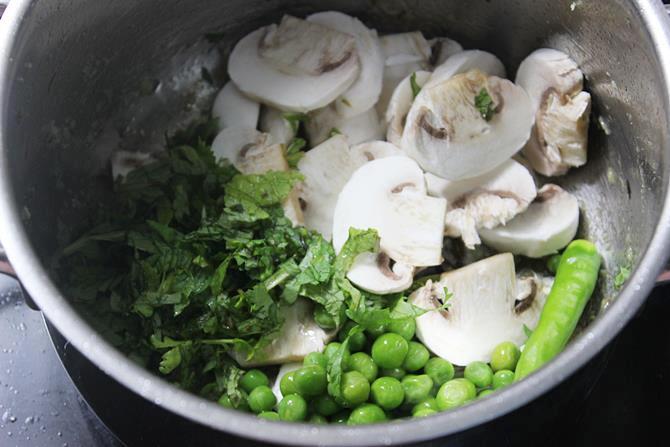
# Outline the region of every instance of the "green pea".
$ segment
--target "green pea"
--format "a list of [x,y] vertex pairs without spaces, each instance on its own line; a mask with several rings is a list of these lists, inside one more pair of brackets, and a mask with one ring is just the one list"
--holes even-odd
[[465,378],[459,378],[457,379],[453,379],[443,384],[440,388],[437,394],[436,399],[438,406],[441,411],[452,409],[464,404],[472,400],[476,397],[476,388],[474,384]]
[[480,391],[477,397],[480,398],[482,398],[494,393],[494,390],[489,389],[485,389],[481,391]]
[[269,386],[258,386],[248,395],[248,402],[249,406],[253,412],[258,413],[271,410],[277,402],[277,399]]
[[326,424],[328,423],[327,419],[323,416],[318,414],[314,414],[309,418],[308,422],[314,424]]
[[422,344],[411,340],[408,344],[408,352],[406,356],[403,364],[403,368],[407,371],[413,372],[419,370],[424,367],[429,359],[430,354],[427,348]]
[[326,391],[327,383],[326,370],[320,366],[316,365],[310,365],[299,369],[294,372],[294,381],[297,391],[297,393],[303,396],[316,396],[321,394]]
[[429,359],[424,368],[424,372],[430,377],[437,386],[440,386],[453,378],[455,373],[453,365],[448,361],[438,357]]
[[269,420],[274,421],[279,421],[280,419],[279,415],[277,412],[273,411],[264,411],[258,414],[259,419],[260,418]]
[[295,382],[295,371],[290,371],[282,376],[280,383],[280,389],[282,396],[286,396],[290,394],[296,394],[298,391]]
[[342,396],[347,405],[354,407],[368,400],[370,390],[370,385],[366,378],[359,371],[350,371],[342,374],[341,385],[341,390]]
[[243,390],[249,393],[257,387],[262,386],[269,386],[270,382],[266,374],[261,371],[257,369],[251,369],[243,374],[239,381],[239,385],[241,386]]
[[499,344],[494,348],[491,357],[490,365],[494,372],[505,369],[510,370],[514,370],[521,354],[519,348],[514,343],[507,341]]
[[378,366],[382,368],[398,368],[403,364],[409,348],[408,343],[404,338],[397,334],[391,333],[387,333],[376,339],[372,347],[371,353],[373,359]]
[[230,398],[227,394],[223,394],[217,402],[224,407],[228,408],[235,409],[242,411],[249,411],[249,406],[247,400],[243,397],[237,405],[233,404]]
[[314,399],[312,403],[315,411],[319,414],[323,416],[329,417],[335,414],[342,409],[340,406],[329,394],[324,394]]
[[491,385],[493,377],[493,373],[490,367],[486,363],[479,361],[474,361],[467,365],[464,371],[464,377],[473,383],[476,387],[481,388],[485,388]]
[[347,364],[347,369],[360,372],[369,382],[373,382],[377,378],[378,372],[378,367],[373,360],[369,355],[363,352],[358,352],[351,355]]
[[551,256],[547,259],[547,269],[548,269],[550,273],[555,274],[558,269],[559,263],[560,265],[561,256],[560,254],[556,254]]
[[386,420],[386,415],[380,407],[374,404],[365,403],[352,410],[348,420],[348,425],[360,425],[378,423]]
[[427,408],[425,408],[413,413],[413,417],[417,418],[426,417],[437,413],[437,411],[433,409]]
[[433,382],[428,375],[422,374],[424,375],[408,375],[402,379],[401,383],[405,394],[405,403],[413,405],[418,403],[430,396],[433,386]]
[[435,411],[439,411],[439,407],[435,398],[431,397],[427,397],[429,398],[424,399],[415,405],[412,409],[412,414],[415,415],[415,413],[421,410],[429,409]]
[[321,304],[316,304],[314,310],[314,320],[317,324],[320,327],[327,330],[333,329],[337,326],[335,321],[333,317],[326,310]]
[[406,371],[401,368],[392,368],[390,369],[384,369],[381,371],[381,375],[385,377],[392,377],[397,379],[400,380],[406,375]]
[[307,413],[307,404],[302,396],[295,394],[286,395],[279,403],[278,408],[278,413],[281,420],[285,421],[296,422],[305,420]]
[[391,410],[400,406],[403,402],[405,395],[403,387],[401,383],[398,379],[391,377],[381,377],[374,381],[371,386],[372,401],[385,410]]
[[366,331],[370,337],[373,340],[379,337],[385,333],[386,333],[387,329],[387,325],[385,323],[381,323],[376,326],[367,328]]
[[493,376],[492,383],[493,389],[496,390],[509,385],[514,382],[514,372],[507,370],[498,370]]
[[303,364],[305,366],[316,365],[320,366],[325,369],[327,368],[328,358],[325,354],[318,352],[313,352],[304,357]]
[[416,327],[415,319],[410,317],[411,318],[393,319],[388,323],[388,331],[402,336],[406,341],[411,341],[415,335]]
[[365,334],[362,332],[358,332],[354,334],[350,334],[352,328],[356,326],[355,322],[348,321],[338,333],[338,338],[342,343],[348,336],[349,340],[348,347],[350,352],[358,352],[364,349],[367,341]]
[[342,410],[331,418],[331,423],[334,424],[346,424],[348,421],[350,415],[350,411],[346,410]]

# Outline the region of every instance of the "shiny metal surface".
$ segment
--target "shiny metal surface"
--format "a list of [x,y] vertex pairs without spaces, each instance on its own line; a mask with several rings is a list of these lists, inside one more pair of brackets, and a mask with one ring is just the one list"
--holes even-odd
[[[101,2],[89,0],[13,0],[0,23],[0,233],[13,265],[38,305],[68,339],[103,370],[139,394],[183,416],[218,429],[263,440],[305,444],[389,444],[436,438],[484,423],[527,402],[566,378],[610,341],[643,302],[667,256],[670,227],[667,187],[670,170],[670,96],[670,34],[662,3],[650,0],[568,1],[469,1],[447,0],[285,1],[275,0],[182,2],[178,0],[158,0]],[[109,181],[105,163],[114,148],[159,149],[163,133],[197,114],[200,105],[207,105],[216,89],[202,80],[201,67],[207,67],[220,82],[225,75],[225,56],[236,40],[248,31],[279,18],[284,11],[302,15],[317,10],[338,9],[358,16],[381,32],[420,29],[429,35],[446,35],[462,42],[466,48],[483,48],[498,54],[512,74],[523,57],[537,47],[548,46],[564,50],[575,58],[587,75],[587,86],[595,98],[588,165],[561,179],[561,183],[580,197],[583,219],[581,234],[595,241],[604,254],[606,270],[580,335],[546,368],[494,397],[433,418],[363,428],[317,427],[271,423],[230,411],[180,391],[131,363],[104,341],[77,314],[50,279],[47,270],[49,256],[84,224],[93,207],[106,197]],[[613,290],[612,279],[621,265],[636,267],[627,285],[620,291]],[[204,33],[225,32],[217,46],[202,38]]]

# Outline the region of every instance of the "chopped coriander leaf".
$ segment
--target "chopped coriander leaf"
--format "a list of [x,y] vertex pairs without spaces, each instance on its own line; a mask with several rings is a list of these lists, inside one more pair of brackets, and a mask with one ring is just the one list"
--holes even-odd
[[486,88],[482,88],[478,94],[476,95],[474,100],[475,106],[484,120],[490,121],[496,112],[492,99],[489,93]]
[[421,90],[421,86],[419,86],[416,80],[416,72],[414,72],[410,77],[410,84],[413,96],[413,99],[417,97]]
[[623,286],[630,276],[631,272],[631,270],[629,267],[621,266],[617,274],[614,279],[614,288],[619,289]]
[[341,135],[342,133],[338,128],[334,127],[329,131],[328,138],[331,138],[336,135]]
[[283,114],[283,118],[288,122],[291,128],[293,133],[296,134],[299,130],[301,123],[305,123],[308,118],[307,114],[301,113],[296,113],[288,112]]
[[294,169],[297,167],[298,163],[305,153],[303,150],[307,144],[305,140],[301,138],[294,138],[287,147],[286,152],[286,158],[290,168]]

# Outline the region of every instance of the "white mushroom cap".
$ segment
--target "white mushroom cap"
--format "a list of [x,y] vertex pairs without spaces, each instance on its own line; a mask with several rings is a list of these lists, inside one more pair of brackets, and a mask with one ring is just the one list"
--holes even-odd
[[261,131],[269,134],[275,142],[287,145],[296,137],[295,132],[289,121],[284,118],[283,112],[271,107],[264,106],[261,110],[259,128]]
[[504,66],[500,60],[494,55],[488,52],[480,50],[466,50],[454,54],[448,58],[440,65],[436,66],[430,79],[428,85],[436,84],[448,79],[458,74],[464,73],[476,69],[490,76],[496,76],[502,78],[506,78],[506,71]]
[[516,275],[516,283],[515,312],[520,318],[523,324],[532,330],[536,327],[547,297],[553,285],[554,277],[540,275],[530,270],[523,270]]
[[250,98],[285,111],[306,112],[326,106],[346,91],[358,77],[360,67],[354,37],[317,24],[285,15],[279,26],[273,25],[261,28],[242,38],[233,49],[228,62],[229,75],[239,89]]
[[233,82],[228,81],[217,95],[212,107],[212,116],[218,119],[219,129],[223,129],[229,127],[256,128],[258,122],[260,107],[259,103],[250,99],[240,92]]
[[379,38],[386,66],[401,65],[414,62],[427,63],[431,56],[431,46],[420,31],[410,32],[385,35]]
[[504,341],[511,341],[518,345],[523,344],[526,339],[523,328],[524,324],[531,328],[536,326],[539,313],[534,312],[534,307],[530,306],[524,310],[516,310],[517,288],[513,255],[507,253],[503,253],[443,274],[437,283],[430,281],[411,295],[410,302],[424,309],[435,309],[441,306],[445,298],[444,293],[445,287],[451,295],[448,310],[428,312],[416,319],[417,329],[417,337],[435,354],[457,365],[466,365],[474,361],[490,362],[492,348]]
[[335,106],[331,105],[310,113],[305,125],[305,130],[310,142],[310,146],[315,146],[323,142],[331,136],[331,132],[336,131],[346,136],[350,144],[354,144],[381,139],[383,135],[376,109],[373,107],[359,115],[351,117],[343,117],[337,111]]
[[408,62],[410,63],[388,66],[386,66],[384,72],[382,92],[375,108],[380,116],[384,116],[388,107],[392,95],[399,83],[405,78],[415,72],[422,71],[426,69],[427,64],[418,62]]
[[[402,139],[402,149],[427,171],[449,180],[455,180],[478,176],[498,166],[517,152],[528,140],[534,119],[529,99],[524,90],[509,81],[474,70],[434,84],[426,83],[415,100],[408,115]],[[482,115],[481,111],[475,105],[475,99],[483,90],[487,92],[492,101],[491,106],[494,112],[488,121]]]
[[588,130],[591,99],[589,92],[583,91],[583,74],[574,60],[564,53],[551,49],[539,49],[530,54],[521,64],[517,73],[516,82],[527,91],[531,99],[536,117],[536,122],[530,139],[524,149],[524,154],[536,171],[547,176],[561,175],[566,173],[569,168],[582,166],[587,160]]
[[331,240],[334,211],[339,193],[354,172],[361,166],[371,160],[384,157],[402,155],[401,151],[397,147],[385,142],[377,141],[350,147],[346,138],[342,135],[336,135],[306,153],[298,163],[298,169],[304,175],[305,179],[301,187],[300,198],[306,227],[320,232],[326,240]]
[[[405,78],[398,84],[391,97],[385,115],[385,119],[387,126],[387,140],[397,146],[400,146],[406,118],[414,100],[414,94],[411,84],[411,78],[414,73]],[[431,73],[426,71],[417,71],[415,74],[415,81],[420,88],[430,79]]]
[[[212,150],[216,158],[229,160],[237,170],[244,174],[260,174],[272,171],[289,171],[289,166],[285,156],[284,145],[273,143],[272,139],[268,134],[262,133],[254,129],[236,128],[228,128],[221,131],[214,140],[212,144]],[[286,217],[295,225],[302,225],[304,221],[299,201],[298,188],[292,190],[283,205],[283,210]]]
[[268,134],[260,132],[254,128],[229,127],[231,128],[225,128],[218,133],[213,142],[211,147],[214,154],[217,159],[226,159],[230,161],[237,170],[244,173],[251,169],[246,157],[251,149],[265,147],[269,146],[273,143],[271,138]]
[[499,251],[505,251],[534,258],[542,257],[556,252],[567,245],[576,236],[579,220],[579,206],[576,198],[558,186],[551,184],[546,184],[539,191],[536,199],[526,210],[504,225],[489,229],[480,228],[479,233],[485,244]]
[[462,237],[466,247],[471,248],[481,243],[477,230],[481,228],[491,228],[504,224],[520,213],[524,212],[536,196],[537,192],[533,177],[526,167],[511,158],[490,172],[477,177],[454,181],[448,181],[429,173],[425,174],[428,193],[433,196],[446,198],[449,206],[446,218],[445,235],[452,237]]
[[332,337],[332,333],[327,332],[316,324],[313,318],[313,306],[310,301],[303,299],[298,299],[294,304],[281,307],[280,312],[284,322],[277,337],[267,346],[255,354],[251,359],[247,359],[247,353],[239,349],[231,351],[231,356],[243,367],[249,367],[265,365],[273,365],[299,361],[312,352],[321,352]]
[[281,392],[280,386],[282,378],[287,374],[291,372],[303,368],[303,362],[294,362],[292,363],[288,363],[282,364],[273,383],[272,390],[278,402],[282,400],[283,396]]
[[365,253],[361,254],[357,257],[347,275],[350,281],[366,291],[377,294],[382,295],[400,292],[406,290],[412,285],[415,268],[409,265],[397,262],[391,266],[391,260],[384,252],[378,253]]
[[[414,267],[437,265],[441,262],[442,235],[446,200],[427,196],[421,170],[414,161],[404,156],[393,156],[369,161],[357,170],[341,191],[336,204],[333,222],[333,246],[338,253],[347,240],[349,228],[368,229],[377,229],[380,239],[380,252],[375,254],[364,254],[357,257],[347,276],[355,284],[365,290],[379,294],[391,293],[404,290],[411,285]],[[391,267],[391,260],[396,263]]]
[[123,179],[132,171],[140,167],[145,166],[155,161],[155,159],[151,153],[122,151],[117,151],[112,154],[110,160],[113,181],[120,177]]
[[337,11],[328,11],[310,15],[307,20],[349,35],[354,36],[356,43],[356,49],[361,67],[359,75],[352,85],[334,102],[337,112],[344,117],[351,117],[359,115],[374,107],[381,93],[384,62],[382,51],[376,31],[368,29],[362,22],[355,18]]
[[350,228],[366,229],[370,228],[378,230],[380,238],[380,250],[397,263],[403,263],[414,266],[428,266],[440,264],[444,215],[446,211],[446,200],[427,196],[422,172],[417,163],[405,156],[391,156],[368,162],[355,171],[340,193],[336,205],[333,224],[333,246],[338,253],[347,239]]
[[[455,54],[463,51],[461,44],[451,39],[444,37],[430,39],[428,42],[431,48],[431,54],[430,61],[433,66],[436,67],[443,64],[449,58]],[[489,73],[492,74],[498,75],[495,73]]]
[[412,32],[386,35],[379,38],[385,59],[385,65],[382,90],[376,109],[381,117],[385,114],[391,97],[395,89],[402,79],[414,72],[428,69],[431,55],[431,47],[424,37],[422,32]]

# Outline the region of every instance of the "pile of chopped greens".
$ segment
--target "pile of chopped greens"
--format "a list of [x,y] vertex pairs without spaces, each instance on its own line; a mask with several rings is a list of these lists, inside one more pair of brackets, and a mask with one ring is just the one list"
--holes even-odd
[[[234,403],[243,397],[237,383],[243,371],[227,353],[232,349],[244,349],[251,357],[276,337],[282,324],[279,307],[292,304],[299,296],[309,299],[339,327],[349,318],[364,328],[377,327],[390,319],[417,315],[422,311],[407,303],[402,295],[375,296],[357,289],[344,276],[359,253],[378,250],[379,239],[375,230],[351,230],[349,240],[337,256],[331,244],[315,231],[293,226],[283,213],[281,204],[302,176],[297,171],[271,172],[260,175],[242,175],[230,165],[216,160],[211,150],[212,125],[199,124],[168,138],[167,149],[156,162],[129,172],[126,178],[115,183],[115,200],[100,215],[95,226],[62,251],[54,266],[65,292],[109,341],[147,369],[161,372],[180,387],[216,400],[225,392]],[[341,364],[329,367],[329,375],[336,383],[341,373]]]

